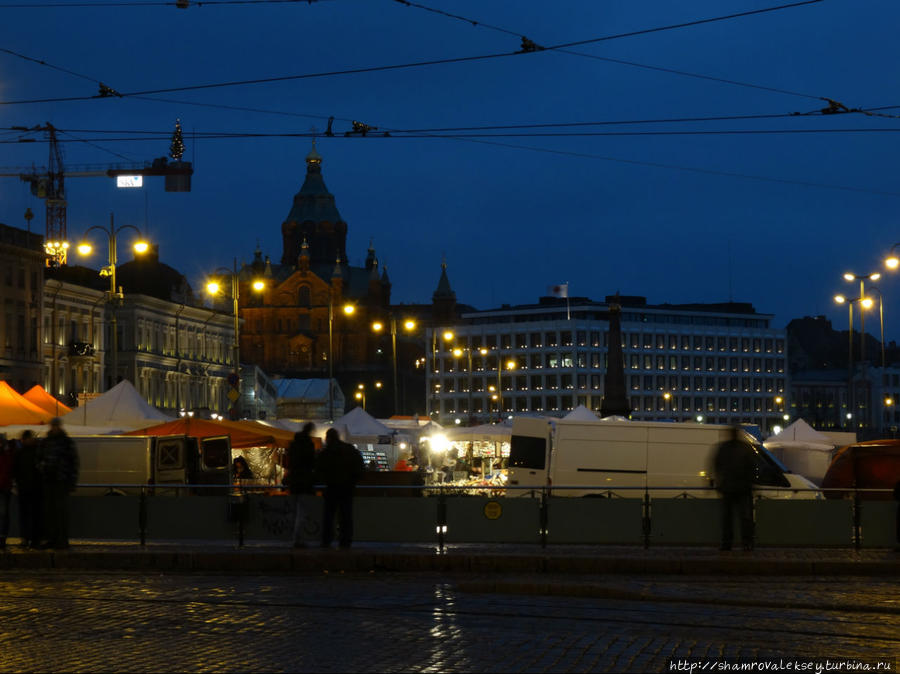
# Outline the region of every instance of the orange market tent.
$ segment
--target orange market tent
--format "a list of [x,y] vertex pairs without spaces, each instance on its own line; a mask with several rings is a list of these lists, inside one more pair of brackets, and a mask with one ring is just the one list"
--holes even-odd
[[236,449],[259,447],[283,447],[286,434],[275,429],[267,429],[263,431],[258,431],[242,425],[238,422],[228,422],[184,417],[169,422],[129,432],[125,435],[146,435],[159,436],[182,435],[201,438],[229,435],[231,440],[231,448]]
[[70,407],[66,406],[51,395],[40,385],[36,385],[28,391],[22,396],[27,400],[55,416],[61,416],[72,411]]
[[[845,447],[836,453],[823,479],[821,486],[826,498],[848,498],[853,496],[852,488],[893,490],[900,481],[900,440],[883,439],[874,441],[863,442]],[[893,498],[891,490],[882,492],[863,492],[860,497],[871,500],[889,500]]]
[[19,424],[42,424],[48,422],[54,415],[29,401],[9,386],[6,381],[0,381],[0,426]]

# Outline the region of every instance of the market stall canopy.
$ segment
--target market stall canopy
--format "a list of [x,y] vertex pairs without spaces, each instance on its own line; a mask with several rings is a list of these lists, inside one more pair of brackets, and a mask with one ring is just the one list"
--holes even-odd
[[230,436],[232,449],[241,449],[255,447],[284,447],[283,441],[275,436],[272,428],[267,432],[254,431],[240,425],[236,422],[228,422],[184,417],[168,422],[132,431],[124,435],[140,435],[163,436],[185,435],[199,438],[223,436]]
[[583,405],[579,405],[562,418],[565,420],[586,421],[599,421],[599,417],[585,406]]
[[0,426],[47,423],[54,415],[34,404],[19,394],[5,381],[0,380]]
[[508,442],[511,436],[511,427],[500,424],[484,424],[480,426],[448,428],[444,432],[448,440],[453,441],[471,441]]
[[[840,449],[834,457],[821,485],[826,498],[848,498],[853,496],[853,488],[866,489],[872,488],[877,489],[893,490],[900,481],[900,440],[877,440],[854,444]],[[893,496],[891,490],[879,493],[861,493],[861,498],[872,500],[891,500]]]
[[814,429],[802,419],[798,419],[777,434],[770,437],[764,444],[767,449],[782,447],[792,447],[801,446],[808,449],[827,451],[833,450],[835,445],[830,438]]
[[155,423],[173,419],[148,404],[129,381],[123,380],[105,393],[66,415],[65,419],[66,423],[94,426],[111,426],[132,428],[139,428]]
[[769,451],[794,473],[799,474],[817,484],[821,484],[832,460],[834,445],[831,439],[813,429],[803,419],[799,419],[763,443],[765,448]]
[[392,430],[367,413],[361,407],[357,407],[352,410],[334,422],[334,427],[342,431],[344,435],[355,438],[364,437],[380,437],[392,435]]
[[22,396],[27,400],[55,416],[60,417],[72,411],[72,409],[60,402],[46,391],[41,385],[36,385],[28,391]]

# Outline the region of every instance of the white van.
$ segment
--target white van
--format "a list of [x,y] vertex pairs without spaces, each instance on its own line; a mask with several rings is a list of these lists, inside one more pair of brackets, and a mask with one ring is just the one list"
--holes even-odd
[[[622,421],[574,421],[525,418],[516,418],[513,423],[509,458],[508,483],[509,487],[554,487],[554,496],[595,496],[642,497],[644,488],[649,489],[651,497],[717,497],[711,473],[716,445],[732,436],[730,426],[692,423]],[[773,457],[750,435],[745,434],[745,440],[753,446],[758,460],[755,495],[768,498],[823,498],[816,486],[808,480],[789,471]],[[528,489],[509,489],[508,496],[532,495]]]

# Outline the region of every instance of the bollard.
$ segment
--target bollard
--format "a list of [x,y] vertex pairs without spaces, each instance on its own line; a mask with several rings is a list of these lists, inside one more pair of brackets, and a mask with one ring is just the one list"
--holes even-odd
[[539,514],[540,516],[540,530],[541,548],[547,548],[548,530],[548,517],[549,501],[547,488],[543,487],[541,493],[541,498]]
[[444,553],[445,536],[447,529],[446,506],[446,499],[443,486],[439,487],[439,500],[437,506],[437,524],[436,528],[440,553]]
[[650,544],[651,524],[651,504],[649,492],[645,485],[645,489],[642,506],[642,528],[643,544],[645,549],[648,549]]
[[143,485],[141,488],[139,503],[139,521],[140,543],[142,547],[146,545],[147,511],[147,500],[146,489]]

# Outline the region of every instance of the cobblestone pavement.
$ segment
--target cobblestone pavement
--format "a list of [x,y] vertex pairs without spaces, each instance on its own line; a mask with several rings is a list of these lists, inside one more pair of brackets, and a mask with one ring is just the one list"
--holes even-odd
[[[326,574],[291,576],[85,574],[0,572],[0,671],[303,671],[348,672],[589,671],[665,671],[672,658],[853,658],[897,664],[900,654],[900,615],[893,611],[900,589],[897,582],[859,578],[743,578],[591,577],[582,581],[642,591],[642,600],[595,597],[562,597],[468,592],[459,588],[480,578],[414,574]],[[757,606],[735,605],[735,601],[748,595],[759,601]],[[785,598],[807,608],[782,608]]]

